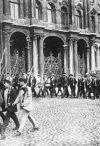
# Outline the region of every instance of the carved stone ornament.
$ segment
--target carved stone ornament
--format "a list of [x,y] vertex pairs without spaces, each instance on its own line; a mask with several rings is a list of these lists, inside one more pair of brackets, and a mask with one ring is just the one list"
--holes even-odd
[[95,42],[95,38],[91,38],[89,41],[90,45],[93,45]]

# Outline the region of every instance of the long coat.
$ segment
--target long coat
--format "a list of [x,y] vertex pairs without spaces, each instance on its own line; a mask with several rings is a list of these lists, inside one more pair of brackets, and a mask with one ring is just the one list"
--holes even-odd
[[16,105],[12,106],[12,103],[16,100],[17,94],[15,89],[13,88],[10,89],[12,90],[9,90],[7,101],[7,105],[9,102],[10,106],[9,104],[7,109],[5,109],[5,104],[4,95],[4,91],[6,90],[4,90],[2,95],[3,99],[3,102],[1,106],[3,111],[16,112],[17,110],[17,106]]
[[24,87],[24,85],[20,90],[16,100],[15,100],[14,104],[20,103],[21,110],[22,109],[23,109],[27,111],[32,111],[33,109],[32,95],[31,87],[27,86]]

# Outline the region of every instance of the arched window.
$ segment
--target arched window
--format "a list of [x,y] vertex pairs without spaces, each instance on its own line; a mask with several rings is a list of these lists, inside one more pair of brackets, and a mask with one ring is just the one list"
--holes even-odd
[[77,27],[82,29],[82,16],[80,11],[76,11],[75,17],[76,21],[76,25]]
[[47,7],[47,17],[48,23],[55,23],[56,19],[55,8],[53,4],[48,4]]
[[40,2],[38,0],[36,3],[36,19],[38,19],[42,20],[42,7]]
[[93,14],[91,17],[91,22],[92,32],[95,32],[95,18]]
[[10,3],[10,13],[12,18],[19,18],[19,0],[11,0]]
[[69,24],[67,23],[68,21],[68,16],[67,18],[68,15],[66,7],[62,7],[61,10],[61,24],[64,25]]

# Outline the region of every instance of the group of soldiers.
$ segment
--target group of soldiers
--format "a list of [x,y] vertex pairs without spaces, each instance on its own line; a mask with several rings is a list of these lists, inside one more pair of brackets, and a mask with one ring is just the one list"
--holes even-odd
[[[49,73],[47,76],[47,74],[43,74],[42,78],[38,73],[37,77],[33,76],[34,75],[30,72],[26,73],[28,74],[24,73],[23,72],[22,77],[27,79],[27,85],[32,88],[31,89],[33,94],[33,97],[44,97],[48,95],[52,98],[55,96],[57,97],[59,94],[63,99],[64,97],[69,98],[67,97],[74,98],[78,98],[80,97],[94,99],[99,98],[100,94],[100,74],[99,72],[95,73],[94,72],[88,73],[83,77],[80,73],[78,76],[78,78],[75,78],[71,73],[68,77],[65,72],[61,75],[57,75]],[[6,77],[11,79],[12,85],[17,92],[18,93],[20,88],[19,81],[19,77],[18,73],[15,77],[12,78],[8,72],[6,76]],[[5,77],[4,77],[5,76],[1,77],[2,84]]]

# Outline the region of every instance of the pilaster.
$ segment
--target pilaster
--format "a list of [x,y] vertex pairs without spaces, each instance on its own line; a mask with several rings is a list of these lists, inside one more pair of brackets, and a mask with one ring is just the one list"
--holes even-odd
[[37,38],[38,38],[37,35],[32,34],[32,38],[33,46],[32,50],[33,54],[32,57],[33,55],[32,59],[33,58],[32,62],[33,62],[34,76],[37,77],[38,73],[38,51]]
[[26,13],[26,17],[27,19],[29,15],[28,12],[29,14],[28,4],[28,0],[25,0],[26,10],[25,9]]
[[5,15],[8,15],[6,16],[10,15],[10,5],[9,0],[4,0],[5,4],[4,2],[5,6]]
[[3,13],[3,0],[0,0],[0,15],[4,14]]
[[87,0],[83,0],[83,14],[84,24],[84,28],[87,28]]
[[23,1],[25,0],[20,0],[20,17],[23,18],[24,18],[23,9],[24,9],[23,6]]
[[35,12],[34,5],[34,0],[31,0],[31,17],[34,18],[34,10]]
[[91,1],[87,0],[87,18],[88,28],[90,28],[90,2]]

